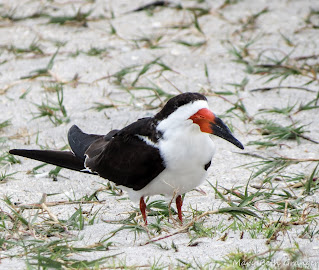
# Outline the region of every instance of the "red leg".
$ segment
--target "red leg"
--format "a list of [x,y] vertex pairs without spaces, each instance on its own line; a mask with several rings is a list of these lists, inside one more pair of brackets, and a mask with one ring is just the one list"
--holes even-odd
[[145,222],[145,225],[147,225],[146,209],[146,205],[144,201],[144,199],[142,196],[140,199],[140,208],[144,222]]
[[183,223],[182,216],[182,208],[181,210],[183,202],[182,199],[181,195],[178,195],[176,198],[176,206],[177,206],[179,221],[180,219],[181,223]]

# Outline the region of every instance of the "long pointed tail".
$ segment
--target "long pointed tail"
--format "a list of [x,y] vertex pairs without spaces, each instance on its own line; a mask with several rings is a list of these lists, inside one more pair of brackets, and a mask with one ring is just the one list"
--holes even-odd
[[8,152],[11,154],[29,158],[40,161],[58,166],[69,169],[77,171],[87,172],[89,171],[82,171],[86,169],[85,168],[82,160],[74,155],[71,151],[65,151],[43,150],[36,150],[16,149],[12,149]]

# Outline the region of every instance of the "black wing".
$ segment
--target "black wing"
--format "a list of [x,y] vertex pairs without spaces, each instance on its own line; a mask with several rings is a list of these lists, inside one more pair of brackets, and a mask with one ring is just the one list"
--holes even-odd
[[85,153],[86,157],[85,166],[93,172],[95,172],[100,176],[120,185],[139,190],[143,188],[164,170],[163,160],[160,154],[159,149],[144,142],[138,135],[145,136],[156,143],[160,135],[156,131],[155,124],[153,118],[143,118],[121,130],[117,132],[113,138],[107,141],[103,138],[98,139],[90,145]]

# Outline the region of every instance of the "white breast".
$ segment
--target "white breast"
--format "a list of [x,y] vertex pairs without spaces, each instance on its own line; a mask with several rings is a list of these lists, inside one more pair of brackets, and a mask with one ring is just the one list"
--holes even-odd
[[163,194],[167,196],[179,195],[188,192],[201,184],[205,179],[206,175],[205,164],[211,161],[215,151],[215,147],[213,142],[207,133],[202,133],[198,125],[194,124],[191,120],[187,120],[187,125],[174,131],[165,132],[163,137],[159,143],[159,147],[160,153],[164,161],[166,167],[163,172],[158,175],[155,179],[142,189],[138,191],[129,190],[129,195],[132,200],[137,200],[143,196],[150,196],[159,194]]
[[139,199],[143,196],[148,196],[162,194],[169,196],[183,194],[193,189],[199,185],[205,180],[206,174],[205,165],[211,161],[215,151],[215,146],[209,134],[201,132],[200,127],[188,118],[203,108],[208,108],[208,103],[204,100],[199,100],[182,106],[158,124],[157,129],[163,135],[156,145],[153,145],[144,138],[141,138],[147,143],[159,149],[161,155],[164,161],[165,168],[160,174],[141,190],[137,191],[123,187],[123,189],[128,191],[130,198],[135,201]]

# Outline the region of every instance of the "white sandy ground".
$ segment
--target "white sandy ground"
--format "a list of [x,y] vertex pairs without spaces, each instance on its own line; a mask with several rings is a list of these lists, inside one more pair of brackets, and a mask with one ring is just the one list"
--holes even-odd
[[[38,144],[55,150],[67,144],[66,135],[70,126],[76,124],[89,133],[103,134],[114,128],[120,128],[138,118],[157,112],[143,110],[143,103],[135,103],[131,106],[123,106],[98,112],[90,109],[95,102],[108,103],[112,100],[129,102],[130,96],[109,80],[94,81],[128,66],[147,63],[158,57],[176,72],[164,72],[164,78],[151,73],[141,78],[141,84],[148,85],[152,82],[171,93],[177,94],[175,87],[183,92],[210,89],[214,91],[235,91],[231,83],[239,83],[248,76],[249,80],[246,90],[239,93],[250,115],[254,115],[262,108],[281,107],[303,101],[307,102],[314,98],[314,93],[291,89],[276,90],[251,93],[249,89],[278,85],[279,79],[264,84],[266,80],[258,76],[247,75],[242,66],[231,61],[232,57],[223,41],[229,40],[237,44],[244,44],[243,40],[259,37],[250,53],[256,54],[264,49],[270,49],[269,56],[292,52],[294,57],[319,53],[319,31],[314,29],[305,29],[299,32],[294,32],[306,26],[304,21],[311,8],[319,10],[319,2],[307,0],[258,1],[248,0],[241,1],[222,10],[223,18],[217,14],[217,9],[224,1],[206,1],[202,6],[211,8],[211,14],[198,19],[204,35],[198,32],[194,26],[184,29],[174,29],[169,26],[190,22],[193,18],[188,12],[165,8],[150,16],[145,12],[125,13],[149,2],[144,1],[60,1],[35,1],[1,0],[0,5],[1,14],[14,11],[15,16],[25,16],[41,9],[54,16],[74,14],[80,7],[82,12],[93,9],[91,17],[109,16],[112,9],[116,18],[91,21],[84,27],[68,25],[47,24],[48,18],[28,19],[12,23],[7,20],[0,20],[0,62],[7,61],[0,65],[0,88],[7,91],[0,96],[0,122],[10,119],[12,125],[4,129],[2,136],[12,138],[2,145],[2,151],[12,148],[39,148]],[[154,245],[141,245],[149,239],[146,234],[135,235],[124,230],[110,239],[114,244],[109,251],[84,254],[82,259],[93,260],[105,255],[119,254],[113,261],[124,261],[129,266],[138,266],[152,264],[158,260],[163,265],[178,265],[178,259],[189,262],[195,260],[202,264],[219,259],[236,250],[259,252],[267,251],[266,238],[252,239],[246,232],[241,240],[240,231],[234,232],[230,229],[227,241],[222,241],[220,231],[212,238],[204,237],[197,240],[198,246],[188,246],[190,239],[187,234],[179,234],[159,242],[165,247],[175,243],[178,249],[163,250]],[[18,172],[10,180],[0,186],[1,197],[9,195],[12,201],[18,203],[38,203],[43,194],[60,193],[47,199],[55,201],[79,198],[100,188],[106,181],[97,177],[66,170],[62,170],[56,182],[46,175],[53,167],[47,166],[40,170],[43,174],[35,176],[27,172],[41,163],[21,158],[21,164],[0,168],[8,173]],[[44,77],[20,82],[20,78],[39,68],[45,67],[55,51],[57,41],[66,43],[60,49],[51,71],[54,77],[61,81],[70,81],[78,73],[80,83],[75,87],[64,85],[64,104],[71,122],[56,127],[46,118],[32,119],[37,107],[47,96],[54,101],[55,95],[43,91]],[[239,166],[257,160],[237,154],[240,150],[223,140],[213,137],[218,149],[211,166],[207,180],[227,188],[246,185],[252,171]],[[101,221],[123,219],[132,208],[129,200],[121,200],[104,192],[98,195],[100,200],[106,199],[105,203],[94,207],[101,208],[96,223],[72,234],[79,237],[79,245],[87,246],[108,237],[112,231],[122,226]],[[319,242],[318,235],[311,241],[298,237],[301,227],[295,226],[272,243],[273,247],[294,247],[297,242],[304,255],[299,262],[312,262],[312,269],[319,269]],[[303,139],[300,143],[289,141],[281,148],[271,148],[260,152],[253,146],[246,146],[245,151],[271,156],[277,154],[294,158],[319,158],[319,146]],[[184,204],[185,216],[189,215],[190,208],[204,211],[226,206],[216,197],[213,189],[206,183],[201,187],[207,195],[192,191],[186,195]],[[236,118],[228,118],[227,123],[233,126],[235,135],[244,145],[249,141],[262,139],[250,124],[244,124]],[[319,142],[319,130],[318,109],[298,113],[294,119],[308,125],[307,136]],[[6,46],[27,47],[35,41],[48,56],[34,57],[31,53],[18,56],[5,50]],[[271,11],[258,17],[256,29],[237,34],[241,27],[240,19],[260,11],[266,7]],[[163,35],[159,43],[160,48],[154,49],[136,45],[132,39]],[[209,96],[209,105],[217,115],[222,115],[231,105],[220,98]],[[0,260],[0,269],[25,269],[24,258]],[[51,211],[61,219],[69,217],[76,210],[73,205],[51,207]],[[81,53],[74,58],[69,55],[78,51],[88,51],[91,47],[107,49],[104,54],[93,57]],[[212,215],[204,226],[215,226],[221,222],[229,223],[227,215]],[[194,48],[177,44],[174,40],[186,40],[190,42],[207,41],[206,46]],[[298,76],[289,78],[281,84],[300,86],[308,81]],[[290,168],[294,172],[311,172],[314,164],[309,166],[299,165]],[[285,43],[280,33],[291,39],[295,45],[294,49]],[[290,123],[274,115],[266,116],[284,124]],[[190,6],[199,5],[196,1],[181,1],[182,5]],[[307,200],[319,202],[318,191]],[[209,71],[209,83],[205,76],[204,67],[205,63]],[[318,92],[318,82],[307,87]],[[285,260],[280,252],[273,261]],[[116,30],[118,35],[111,35],[110,23]],[[26,90],[30,90],[25,99],[18,99]],[[0,208],[6,209],[5,203],[0,202]],[[127,76],[132,82],[136,74]],[[235,102],[236,96],[226,96]],[[257,178],[251,184],[259,183]],[[82,208],[89,210],[91,205]]]

